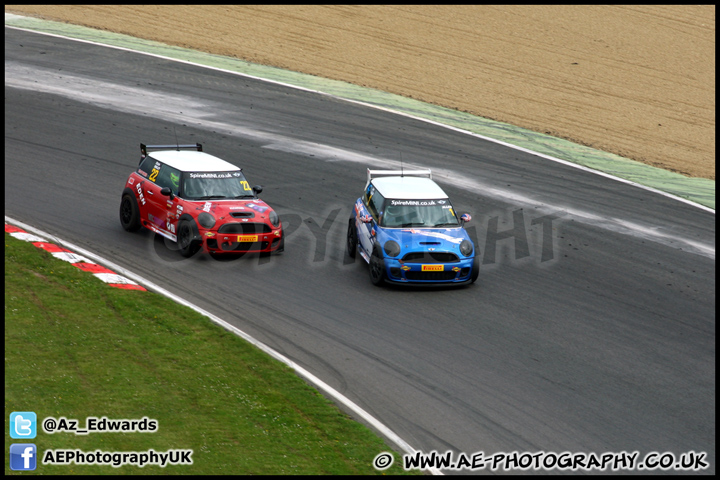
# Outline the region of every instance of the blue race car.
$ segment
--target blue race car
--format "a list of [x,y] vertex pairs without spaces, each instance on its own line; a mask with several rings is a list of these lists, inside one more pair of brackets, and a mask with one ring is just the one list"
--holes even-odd
[[463,225],[471,219],[469,214],[458,216],[446,194],[432,179],[431,170],[396,171],[368,169],[367,182],[364,195],[356,201],[348,224],[347,239],[347,251],[350,257],[355,258],[357,253],[369,264],[371,282],[375,285],[386,283],[413,285],[463,285],[475,282],[479,273],[479,254]]

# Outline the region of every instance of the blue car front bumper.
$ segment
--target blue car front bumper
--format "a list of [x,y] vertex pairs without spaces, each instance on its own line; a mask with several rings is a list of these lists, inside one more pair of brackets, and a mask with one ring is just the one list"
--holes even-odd
[[403,262],[395,258],[384,257],[384,263],[386,274],[386,281],[397,284],[428,285],[446,284],[451,285],[459,285],[471,282],[474,258],[470,257],[456,262],[448,263],[413,263]]

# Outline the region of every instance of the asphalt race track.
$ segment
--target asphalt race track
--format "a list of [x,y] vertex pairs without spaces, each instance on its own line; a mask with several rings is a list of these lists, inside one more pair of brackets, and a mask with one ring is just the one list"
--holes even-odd
[[[99,254],[211,312],[297,362],[368,411],[416,449],[426,452],[641,452],[707,452],[708,473],[715,473],[715,214],[651,192],[440,127],[328,97],[177,62],[5,28],[5,214]],[[285,254],[268,258],[248,257],[219,260],[201,254],[186,260],[145,229],[136,235],[123,232],[117,215],[124,181],[139,161],[139,143],[176,143],[202,143],[205,151],[242,166],[251,185],[264,185],[261,197],[279,212],[287,235]],[[360,257],[353,264],[345,255],[345,234],[351,207],[365,185],[367,168],[400,168],[429,167],[458,210],[474,216],[470,228],[483,254],[479,282],[467,288],[434,290],[373,287]]]

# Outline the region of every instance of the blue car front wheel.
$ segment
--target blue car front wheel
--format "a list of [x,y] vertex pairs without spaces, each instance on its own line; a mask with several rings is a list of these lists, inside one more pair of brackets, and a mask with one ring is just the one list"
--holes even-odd
[[474,283],[477,279],[479,275],[480,262],[480,258],[476,254],[476,256],[473,261],[473,264],[471,274],[471,283]]
[[379,249],[375,247],[370,258],[369,265],[369,269],[370,279],[373,285],[379,286],[383,284],[386,276],[384,261]]

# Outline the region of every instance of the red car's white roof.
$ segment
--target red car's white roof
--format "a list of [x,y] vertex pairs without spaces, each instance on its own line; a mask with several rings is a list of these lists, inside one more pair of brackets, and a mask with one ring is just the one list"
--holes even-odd
[[202,152],[182,150],[163,150],[150,152],[149,156],[158,160],[169,166],[185,172],[209,172],[232,171],[240,170],[240,168],[224,160],[209,154]]

